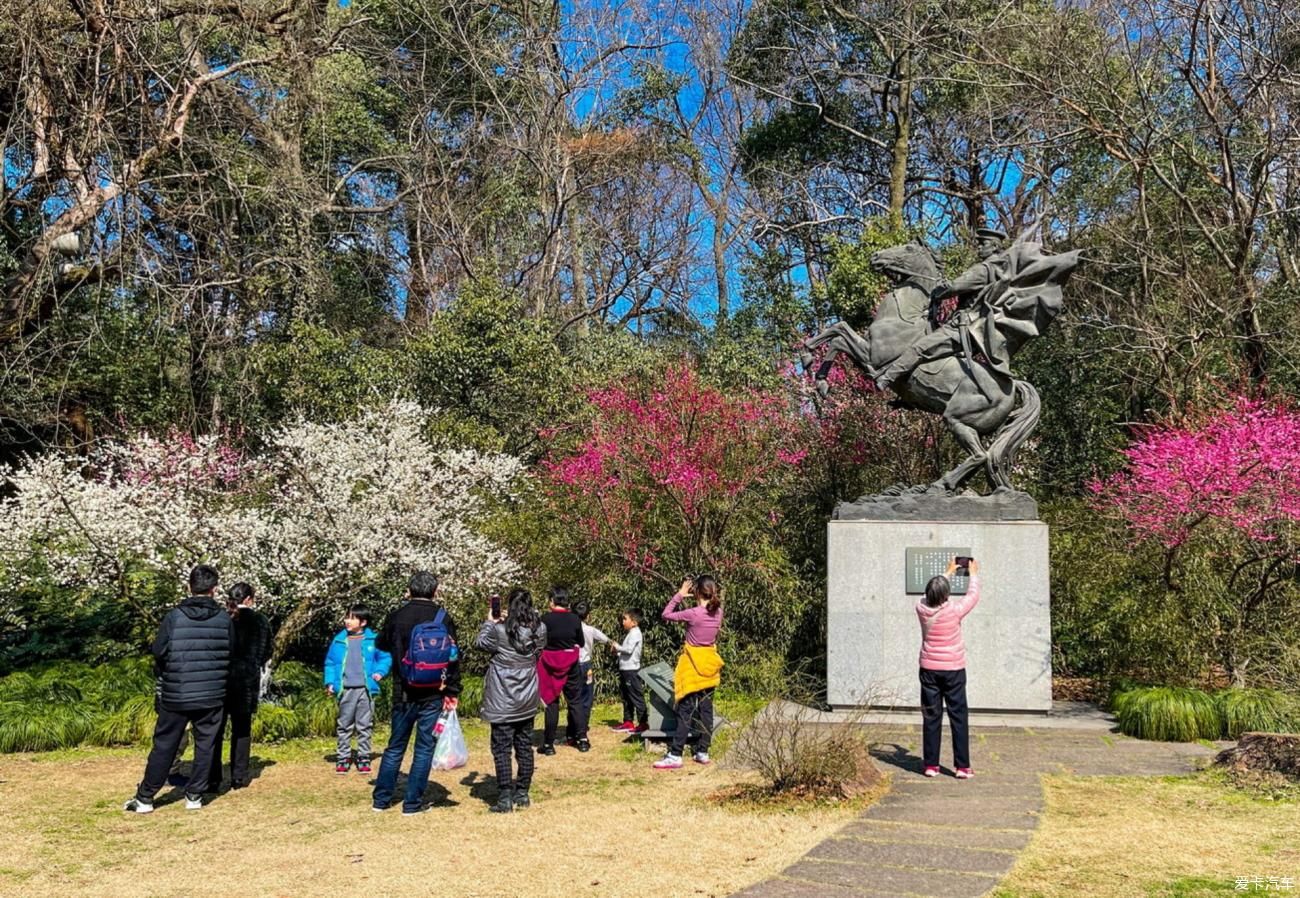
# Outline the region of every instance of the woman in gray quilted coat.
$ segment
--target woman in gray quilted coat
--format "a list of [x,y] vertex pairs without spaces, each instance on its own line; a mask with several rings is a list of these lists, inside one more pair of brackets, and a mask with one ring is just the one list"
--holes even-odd
[[[492,654],[485,677],[480,716],[491,724],[491,747],[498,784],[498,799],[490,811],[503,813],[530,806],[529,792],[534,766],[532,739],[533,722],[539,706],[537,663],[546,642],[546,630],[533,606],[531,594],[525,589],[514,589],[509,593],[506,614],[500,619],[490,617],[479,629],[473,645]],[[511,750],[513,746],[518,774],[512,777]]]

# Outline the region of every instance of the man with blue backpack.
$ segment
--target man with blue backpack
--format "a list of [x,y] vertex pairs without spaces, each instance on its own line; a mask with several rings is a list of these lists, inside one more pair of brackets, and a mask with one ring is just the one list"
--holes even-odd
[[429,571],[418,571],[410,578],[407,594],[408,601],[389,615],[376,640],[376,648],[389,653],[394,660],[395,676],[390,740],[382,756],[373,794],[373,810],[385,811],[392,802],[397,779],[411,734],[415,732],[415,747],[403,802],[403,815],[412,815],[424,811],[423,794],[428,782],[436,740],[435,727],[441,714],[456,707],[461,688],[461,677],[455,625],[445,608],[434,601],[439,579]]

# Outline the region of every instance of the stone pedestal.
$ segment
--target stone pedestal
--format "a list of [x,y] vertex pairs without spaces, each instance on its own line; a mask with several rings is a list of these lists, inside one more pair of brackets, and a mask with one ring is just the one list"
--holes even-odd
[[951,521],[836,519],[828,523],[828,703],[833,707],[919,707],[918,661],[921,633],[914,606],[920,596],[907,594],[906,549],[968,548],[981,565],[982,596],[979,605],[962,623],[967,658],[968,702],[972,710],[1045,714],[1051,710],[1051,650],[1048,527],[1038,520]]

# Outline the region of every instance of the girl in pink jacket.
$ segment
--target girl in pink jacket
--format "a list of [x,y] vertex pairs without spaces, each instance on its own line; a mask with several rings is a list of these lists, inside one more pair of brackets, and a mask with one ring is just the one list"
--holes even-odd
[[946,575],[936,576],[928,582],[924,597],[917,602],[916,610],[921,629],[922,643],[919,660],[923,727],[923,744],[924,776],[938,776],[943,709],[946,704],[952,732],[954,761],[957,779],[967,779],[973,776],[969,756],[968,713],[966,695],[966,663],[961,628],[961,620],[973,610],[980,598],[980,582],[977,562],[972,559],[969,565],[968,593],[960,597],[950,598],[950,577],[958,570],[955,560],[949,563]]

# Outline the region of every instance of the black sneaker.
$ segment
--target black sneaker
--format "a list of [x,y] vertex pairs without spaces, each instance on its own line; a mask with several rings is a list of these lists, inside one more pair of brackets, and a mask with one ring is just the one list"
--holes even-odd
[[589,740],[585,739],[577,740],[574,746],[579,752],[588,752],[592,749]]
[[544,744],[536,751],[540,755],[552,756],[556,754],[556,750],[553,744]]
[[527,789],[515,788],[513,799],[515,810],[527,808],[531,805],[529,794]]

